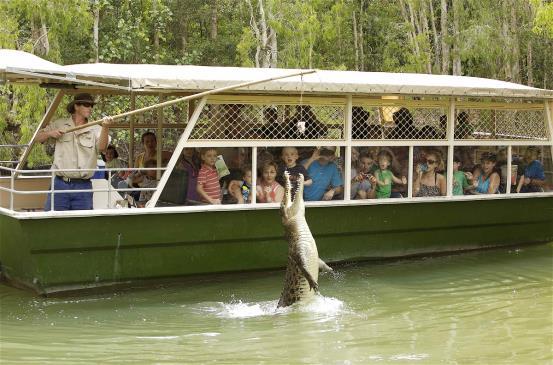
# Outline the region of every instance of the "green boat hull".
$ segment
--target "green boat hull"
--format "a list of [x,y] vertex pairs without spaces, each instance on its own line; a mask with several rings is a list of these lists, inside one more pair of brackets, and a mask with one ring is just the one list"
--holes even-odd
[[[165,280],[197,275],[273,269],[285,267],[287,258],[287,244],[283,237],[278,209],[197,212],[164,212],[140,215],[126,215],[22,219],[0,214],[0,261],[3,277],[14,285],[25,287],[42,294],[128,283],[140,283],[155,280]],[[335,262],[437,254],[448,252],[553,241],[553,197],[531,197],[512,199],[471,200],[440,202],[415,202],[391,204],[309,207],[306,214],[308,222],[316,240],[321,258],[330,263]]]

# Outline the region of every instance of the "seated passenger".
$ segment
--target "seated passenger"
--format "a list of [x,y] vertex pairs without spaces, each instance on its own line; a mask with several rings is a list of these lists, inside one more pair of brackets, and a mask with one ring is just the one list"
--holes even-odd
[[376,185],[376,198],[378,199],[391,197],[393,183],[407,185],[407,180],[405,176],[400,179],[395,176],[390,170],[392,162],[393,157],[389,151],[385,150],[381,150],[378,154],[377,159],[379,168],[375,171]]
[[[133,175],[132,180],[132,186],[142,188],[153,188],[157,187],[158,182],[156,178],[156,170],[147,170],[145,171],[139,171]],[[154,191],[140,191],[140,196],[136,206],[140,207],[144,207],[153,195]],[[156,168],[157,164],[155,160],[147,160],[144,164],[144,168]]]
[[494,153],[487,152],[483,154],[481,159],[482,163],[481,168],[483,172],[477,176],[479,177],[474,176],[474,185],[475,187],[474,194],[495,194],[499,192],[499,187],[501,179],[500,176],[500,170],[496,167],[497,161],[497,155]]
[[304,199],[307,201],[331,200],[340,196],[343,192],[343,180],[338,168],[334,161],[336,157],[334,150],[329,147],[324,147],[315,150],[310,158],[302,162],[313,182],[304,188]]
[[[143,152],[138,154],[135,159],[134,166],[138,168],[145,167],[144,165],[145,161],[150,160],[157,160],[157,138],[155,134],[150,131],[146,131],[141,137],[141,142],[144,148]],[[166,164],[171,157],[171,152],[166,151],[162,151],[162,165],[166,165]]]
[[419,132],[414,125],[414,120],[412,115],[408,109],[404,107],[393,113],[392,118],[395,124],[395,126],[392,130],[388,138],[391,139],[416,139],[420,138]]
[[453,184],[452,195],[457,196],[464,195],[465,190],[471,189],[473,176],[472,173],[459,170],[461,166],[461,158],[456,154],[453,159]]
[[290,181],[292,185],[292,199],[294,195],[297,188],[297,179],[301,173],[304,177],[304,186],[310,186],[313,182],[309,175],[307,170],[302,164],[298,164],[297,161],[299,157],[297,148],[293,147],[284,147],[282,150],[281,156],[283,163],[279,168],[277,175],[277,180],[280,185],[284,186],[284,172],[287,171],[290,175]]
[[250,167],[245,167],[240,180],[233,180],[229,183],[228,190],[230,195],[235,199],[238,204],[243,204],[252,202],[251,201],[252,173],[252,171]]
[[278,166],[275,162],[269,161],[264,164],[261,171],[262,171],[261,178],[256,188],[257,200],[260,203],[280,203],[284,195],[284,189],[276,180]]
[[473,126],[469,122],[469,117],[468,113],[464,112],[460,112],[457,116],[457,120],[454,131],[454,139],[472,139],[473,137],[474,130]]
[[441,154],[438,150],[430,150],[425,153],[426,162],[416,166],[415,180],[413,186],[413,196],[418,197],[445,196],[446,194],[446,179],[443,175],[438,173],[437,170],[443,168],[443,162]]
[[375,197],[375,189],[376,179],[373,174],[375,170],[374,159],[367,153],[362,153],[358,159],[358,168],[353,175],[354,170],[352,168],[351,195],[350,193],[351,199],[366,199]]
[[[110,144],[107,147],[104,153],[101,153],[102,160],[105,161],[105,166],[107,169],[124,168],[128,167],[123,161],[118,158],[119,156],[118,152],[115,146]],[[113,187],[117,188],[119,183],[120,182],[125,180],[129,175],[131,171],[123,171],[119,172],[115,171],[111,171],[111,183]],[[107,180],[110,176],[106,170],[105,177]]]
[[199,197],[197,193],[197,181],[201,162],[195,148],[183,148],[182,158],[179,167],[185,170],[187,174],[187,193],[186,197],[187,201],[198,201]]
[[222,192],[216,167],[214,166],[217,159],[217,150],[212,147],[202,149],[201,156],[202,165],[199,171],[198,176],[196,189],[201,201],[211,204],[221,204],[222,198]]
[[523,174],[520,178],[517,188],[517,193],[544,192],[543,187],[545,184],[545,177],[543,165],[538,159],[538,149],[534,146],[528,146],[524,155],[524,162],[527,164]]
[[322,138],[327,135],[328,130],[327,126],[323,123],[319,121],[313,111],[311,106],[307,105],[297,105],[295,115],[287,122],[286,130],[284,134],[284,138],[291,139],[296,139],[300,138],[307,139],[317,139]]

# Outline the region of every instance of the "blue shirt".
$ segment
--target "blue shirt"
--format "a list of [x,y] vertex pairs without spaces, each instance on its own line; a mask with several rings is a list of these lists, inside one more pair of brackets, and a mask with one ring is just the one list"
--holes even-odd
[[335,163],[331,162],[326,165],[322,165],[316,160],[311,164],[307,170],[309,175],[313,181],[312,185],[304,187],[304,199],[307,201],[317,201],[321,200],[325,192],[331,187],[343,186],[343,179]]
[[524,172],[524,176],[527,178],[541,180],[545,180],[545,178],[543,166],[540,161],[536,160],[534,160],[525,168]]

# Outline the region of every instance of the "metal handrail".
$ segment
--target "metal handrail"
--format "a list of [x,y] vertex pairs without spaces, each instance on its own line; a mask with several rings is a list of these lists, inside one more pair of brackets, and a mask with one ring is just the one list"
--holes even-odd
[[[10,171],[10,176],[0,176],[0,178],[10,179],[10,188],[0,186],[0,191],[4,191],[10,193],[10,210],[14,211],[14,195],[28,195],[51,194],[51,209],[54,209],[55,194],[61,193],[100,192],[108,192],[108,202],[111,202],[111,195],[113,191],[117,192],[144,191],[156,191],[158,188],[144,188],[138,187],[134,188],[114,188],[111,184],[112,173],[118,173],[126,171],[136,172],[137,171],[165,171],[166,167],[134,168],[125,167],[117,168],[74,169],[49,169],[27,170],[20,170],[8,167],[0,166],[0,170]],[[108,188],[98,188],[71,190],[54,190],[53,183],[57,172],[85,172],[108,172]],[[25,179],[38,179],[51,178],[50,190],[17,190],[15,187],[15,173],[18,173],[18,178]],[[48,173],[43,175],[34,175],[37,173]],[[21,175],[26,173],[33,173],[33,175]],[[107,208],[112,209],[109,203]]]

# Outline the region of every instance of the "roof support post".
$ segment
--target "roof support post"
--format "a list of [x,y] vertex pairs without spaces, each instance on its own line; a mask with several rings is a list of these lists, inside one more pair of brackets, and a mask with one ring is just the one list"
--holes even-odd
[[344,171],[344,200],[349,202],[351,195],[351,163],[352,141],[352,96],[347,94],[346,101],[346,106],[345,121],[344,119],[345,126],[344,137],[347,143],[345,148]]
[[549,139],[550,151],[552,159],[553,161],[553,101],[549,101],[545,103],[546,121],[546,123],[548,127],[549,135]]
[[407,192],[408,198],[412,198],[413,196],[413,180],[414,182],[413,175],[413,167],[412,169],[414,158],[414,149],[413,145],[409,145],[408,158],[408,175],[407,177],[408,181],[407,188]]
[[[505,191],[507,195],[511,193],[511,186],[512,172],[511,168],[512,164],[512,145],[508,145],[507,148],[507,162],[506,183],[506,191]],[[516,185],[516,180],[515,183]]]
[[[24,166],[33,147],[35,143],[36,137],[40,130],[46,126],[50,122],[54,115],[65,93],[62,89],[56,95],[51,103],[41,121],[37,127],[34,133],[18,163],[15,170],[19,170]],[[16,171],[14,177],[15,179],[19,173]]]
[[[136,117],[134,114],[130,116],[129,127],[129,134],[130,138],[129,143],[129,155],[128,166],[129,168],[134,167],[135,143],[135,125]],[[135,110],[136,108],[136,96],[133,92],[130,97],[131,110]]]
[[455,100],[451,97],[449,104],[447,119],[448,119],[447,130],[448,149],[447,160],[446,196],[451,197],[453,193],[453,170],[454,146],[454,133],[456,114],[456,109]]
[[[157,163],[156,167],[159,169],[162,165],[163,137],[163,130],[162,125],[163,127],[164,118],[163,107],[157,109],[157,126],[156,135],[158,143],[156,150],[156,157]],[[165,97],[161,94],[159,96],[159,102],[160,104],[165,101]],[[156,174],[156,179],[159,180],[161,176],[161,171],[157,169]]]
[[257,166],[258,162],[257,161],[257,157],[258,151],[257,146],[253,146],[252,149],[252,156],[251,167],[252,181],[250,194],[250,198],[251,204],[256,204],[257,202],[257,196],[256,198],[257,192]]
[[207,97],[203,96],[197,105],[194,112],[181,136],[165,170],[151,199],[147,202],[147,207],[155,207],[162,192],[185,146],[207,101]]

